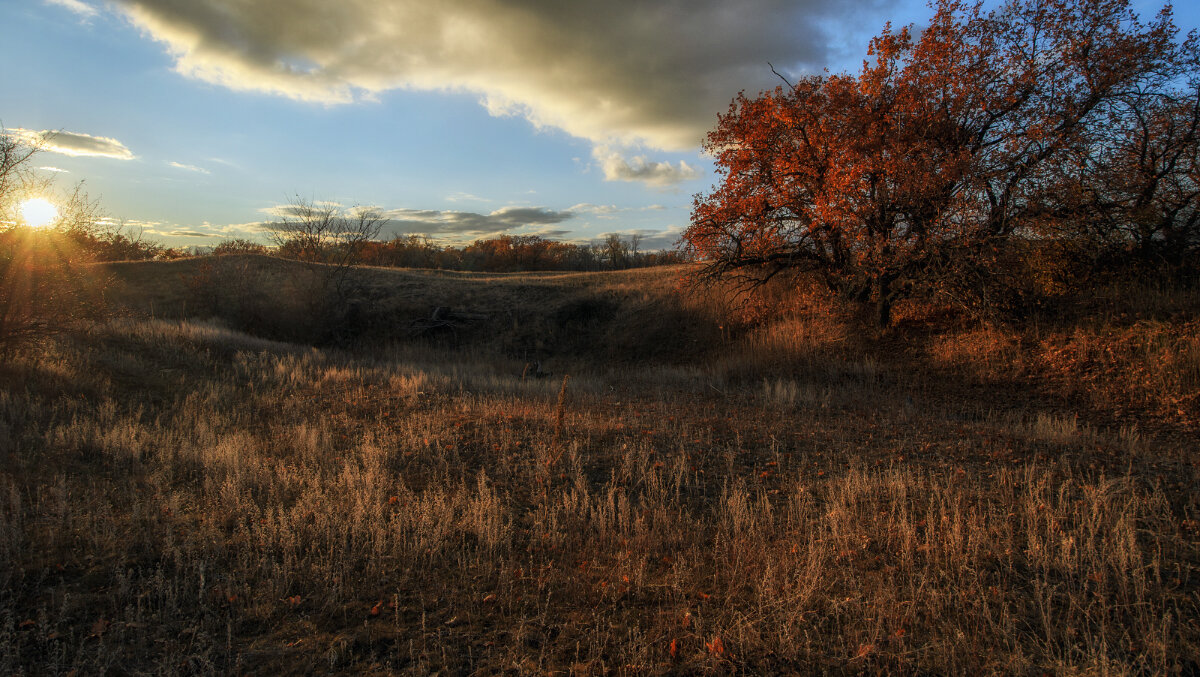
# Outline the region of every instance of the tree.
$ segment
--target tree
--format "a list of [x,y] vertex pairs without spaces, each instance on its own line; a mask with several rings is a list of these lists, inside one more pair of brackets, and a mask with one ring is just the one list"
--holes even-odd
[[344,211],[338,204],[301,198],[298,194],[283,210],[280,221],[272,225],[270,237],[281,255],[306,262],[324,264],[321,277],[324,283],[322,292],[333,294],[332,304],[343,304],[350,292],[348,285],[350,268],[361,261],[364,246],[376,238],[388,220],[373,209],[356,206]]
[[344,211],[338,204],[307,199],[297,196],[282,211],[280,220],[271,226],[270,238],[284,255],[306,262],[324,263],[340,268],[358,263],[364,244],[376,238],[388,220],[374,210],[356,206]]
[[619,233],[611,233],[606,235],[602,245],[603,254],[612,269],[617,269],[627,267],[627,261],[629,250],[629,246]]
[[210,255],[215,256],[242,255],[264,255],[268,253],[266,246],[257,242],[243,238],[230,238],[222,241],[212,248]]
[[38,176],[29,165],[38,149],[24,145],[0,129],[0,353],[5,353],[19,346],[66,330],[81,319],[98,317],[104,310],[103,296],[105,281],[99,272],[83,265],[91,260],[91,252],[80,244],[78,235],[95,230],[96,206],[78,187],[73,193],[58,200],[58,216],[55,223],[35,229],[25,223],[20,208],[24,200],[37,197],[47,198],[52,195],[50,182]]
[[1200,77],[1194,77],[1187,91],[1157,90],[1131,92],[1113,103],[1095,133],[1097,137],[1079,146],[1071,160],[1076,172],[1064,175],[1055,192],[1061,196],[1063,208],[1072,218],[1060,220],[1063,236],[1085,244],[1099,262],[1127,257],[1145,270],[1163,266],[1170,272],[1195,261],[1200,245]]
[[387,219],[373,209],[361,207],[343,209],[337,204],[304,199],[298,196],[282,210],[280,220],[271,227],[270,236],[280,255],[313,264],[308,270],[293,272],[285,282],[293,288],[292,300],[304,306],[302,326],[297,324],[296,311],[262,307],[257,300],[245,298],[242,325],[251,330],[293,340],[299,339],[319,342],[348,340],[360,332],[363,317],[360,290],[351,275],[354,266],[362,261],[364,252],[387,223]]
[[874,301],[878,325],[888,326],[895,301],[923,293],[942,293],[965,303],[987,298],[979,281],[990,283],[1005,272],[997,266],[1013,241],[1042,236],[1051,216],[1063,216],[1051,188],[1059,183],[1072,152],[1100,126],[1111,103],[1134,90],[1171,83],[1194,62],[1195,38],[1178,45],[1168,9],[1147,25],[1140,22],[1125,0],[1012,0],[992,13],[954,0],[940,0],[929,26],[916,39],[908,29],[887,29],[872,41],[861,74],[812,76],[751,98],[740,93],[704,145],[715,158],[723,180],[710,194],[697,196],[684,243],[690,253],[706,261],[705,276],[733,278],[752,288],[787,270],[818,273],[830,288],[856,301]]
[[19,220],[18,208],[21,197],[29,193],[30,185],[34,179],[30,166],[30,160],[37,150],[19,142],[7,134],[0,127],[0,223],[11,226],[17,224]]

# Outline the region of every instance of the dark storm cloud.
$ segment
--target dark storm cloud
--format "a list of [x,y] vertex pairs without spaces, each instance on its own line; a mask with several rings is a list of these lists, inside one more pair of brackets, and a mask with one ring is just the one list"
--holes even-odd
[[420,233],[432,235],[488,235],[502,233],[518,229],[539,228],[564,222],[575,215],[569,211],[557,211],[536,207],[505,207],[487,214],[459,211],[396,209],[381,213],[389,219],[387,230],[396,233]]
[[871,12],[891,0],[742,0],[697,0],[577,2],[554,0],[439,2],[420,0],[115,0],[128,19],[169,50],[180,73],[235,89],[264,91],[322,103],[348,103],[394,88],[474,92],[493,115],[521,115],[537,126],[553,127],[592,141],[599,150],[596,159],[610,180],[635,180],[663,184],[692,178],[696,172],[686,165],[627,158],[637,147],[691,152],[740,89],[754,90],[779,84],[766,65],[769,60],[784,70],[820,70],[839,48],[840,34],[864,11]]

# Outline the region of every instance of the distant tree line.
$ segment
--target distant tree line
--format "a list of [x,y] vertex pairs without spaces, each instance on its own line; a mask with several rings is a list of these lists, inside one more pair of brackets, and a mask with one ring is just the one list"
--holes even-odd
[[686,260],[680,251],[641,251],[641,235],[610,234],[599,242],[582,244],[556,241],[535,235],[508,235],[478,240],[466,246],[443,245],[424,235],[402,235],[387,240],[358,239],[350,243],[339,237],[318,245],[292,232],[277,231],[273,248],[248,239],[225,240],[206,252],[212,255],[245,254],[271,254],[299,260],[318,261],[349,256],[348,260],[361,265],[491,272],[547,271],[555,270],[582,271],[614,270],[680,263]]
[[589,271],[623,269],[677,263],[682,260],[679,253],[668,251],[641,251],[641,237],[636,234],[628,236],[611,234],[599,243],[581,244],[556,241],[533,235],[505,235],[488,239],[481,239],[462,247],[439,245],[426,237],[418,235],[397,237],[385,242],[371,242],[364,248],[362,262],[368,265],[433,268],[472,271],[502,272],[564,270]]

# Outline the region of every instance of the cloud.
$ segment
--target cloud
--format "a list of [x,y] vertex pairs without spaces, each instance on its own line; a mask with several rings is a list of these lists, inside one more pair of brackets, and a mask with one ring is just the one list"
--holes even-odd
[[206,221],[199,226],[218,237],[227,238],[240,237],[254,239],[262,239],[264,235],[269,234],[275,225],[273,222],[258,221],[230,224],[213,224]]
[[219,237],[216,234],[191,230],[175,230],[163,234],[165,235],[178,237],[201,238],[206,238]]
[[681,160],[677,166],[667,162],[652,161],[641,155],[628,158],[620,152],[607,146],[597,146],[593,151],[593,156],[599,164],[607,181],[638,181],[656,185],[670,185],[697,178],[700,172]]
[[[331,201],[313,201],[309,204],[290,204],[276,205],[269,207],[261,208],[257,211],[277,219],[294,218],[300,217],[311,207],[319,210],[327,207],[334,208],[334,212],[344,205]],[[353,210],[371,209],[371,208],[357,206],[352,208]]]
[[198,166],[171,161],[167,164],[172,167],[187,171],[205,174],[212,174],[209,170]]
[[446,196],[446,200],[450,202],[468,201],[485,203],[492,202],[492,200],[474,195],[466,192],[458,191]]
[[570,211],[558,211],[537,207],[523,207],[509,206],[485,214],[462,211],[396,209],[380,212],[389,219],[388,231],[399,234],[419,233],[433,235],[471,236],[478,237],[503,233],[520,229],[528,229],[537,233],[550,232],[547,228],[573,218],[575,214]]
[[240,169],[240,166],[234,162],[221,158],[216,157],[212,157],[207,159],[208,161],[226,166],[237,169]]
[[639,235],[641,239],[638,246],[641,251],[657,251],[673,249],[682,235],[683,229],[678,226],[671,225],[664,230],[640,229],[633,229],[601,234],[597,237],[589,240],[593,243],[602,243],[609,235],[614,234],[626,239],[633,235]]
[[646,251],[665,250],[670,250],[675,248],[681,239],[683,232],[683,228],[678,226],[672,225],[661,231],[641,231],[644,238],[642,242],[642,249]]
[[[341,213],[353,218],[359,211],[371,211],[389,220],[385,228],[388,234],[412,234],[445,235],[477,237],[519,230],[523,231],[544,229],[575,217],[575,213],[569,210],[558,211],[540,207],[508,206],[486,213],[451,210],[426,210],[405,208],[385,209],[373,206],[357,206],[345,208],[335,202],[316,202],[317,205],[326,205],[338,208]],[[286,204],[262,208],[257,211],[276,219],[293,218],[298,216],[296,205]],[[237,227],[243,230],[250,226],[261,226],[261,230],[268,231],[272,228],[270,223],[258,224],[242,224]]]
[[94,7],[78,0],[42,0],[45,4],[64,8],[79,15],[84,18],[90,18],[95,16],[98,12]]
[[69,173],[69,170],[64,169],[52,166],[41,166],[37,169],[54,173]]
[[591,214],[601,218],[615,218],[619,213],[653,211],[659,211],[667,209],[662,205],[654,204],[642,207],[619,207],[615,205],[598,205],[587,203],[579,203],[569,208],[568,211],[577,214]]
[[21,142],[46,151],[72,156],[104,157],[113,159],[130,160],[135,158],[132,152],[119,141],[113,138],[94,136],[82,133],[46,130],[37,131],[17,128],[7,130],[7,134]]
[[550,0],[429,2],[425,0],[356,0],[344,3],[319,0],[114,0],[115,6],[146,35],[164,45],[181,74],[237,90],[267,92],[307,101],[335,104],[371,99],[391,89],[472,92],[493,115],[521,116],[537,126],[556,128],[598,144],[616,144],[674,151],[693,151],[739,89],[756,91],[779,83],[766,64],[771,61],[785,72],[820,71],[842,49],[840,41],[891,0],[740,0],[691,0],[580,2]]
[[592,214],[603,218],[612,216],[625,210],[615,205],[598,205],[587,203],[579,203],[569,208],[570,212]]
[[524,236],[532,235],[551,240],[564,240],[574,233],[565,229],[546,228],[538,229],[522,231],[520,234]]
[[104,216],[93,222],[96,226],[102,229],[123,234],[135,240],[148,236],[165,236],[172,235],[171,229],[176,229],[181,227],[177,224],[158,221],[123,217]]

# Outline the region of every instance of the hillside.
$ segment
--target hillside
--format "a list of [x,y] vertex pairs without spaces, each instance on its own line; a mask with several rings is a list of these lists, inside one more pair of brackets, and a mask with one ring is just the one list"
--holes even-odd
[[[699,344],[709,345],[719,333],[713,320],[714,308],[688,301],[675,292],[682,266],[634,270],[591,273],[563,272],[495,274],[388,268],[355,268],[350,275],[344,305],[353,305],[357,313],[351,339],[379,343],[424,338],[434,345],[470,345],[530,359],[587,357],[628,361],[652,359],[679,361]],[[111,264],[119,302],[138,312],[164,318],[217,317],[237,328],[276,338],[308,338],[300,320],[321,321],[305,304],[319,297],[321,267],[262,256],[232,256],[212,259]],[[438,306],[474,317],[450,331],[421,333],[413,324],[428,319]]]
[[[922,308],[901,309],[900,328],[881,336],[817,300],[796,304],[771,323],[748,323],[723,290],[676,293],[678,268],[609,273],[496,275],[376,269],[354,271],[357,330],[315,345],[279,340],[310,325],[312,268],[267,258],[112,264],[112,299],[125,316],[25,353],[0,367],[1,534],[0,671],[343,674],[812,672],[927,673],[1186,673],[1200,669],[1195,397],[1200,369],[1194,298],[1133,299],[1142,314],[1113,312],[1017,328],[985,327]],[[413,332],[439,305],[488,316],[452,335]],[[533,358],[551,375],[537,379],[525,366]]]

